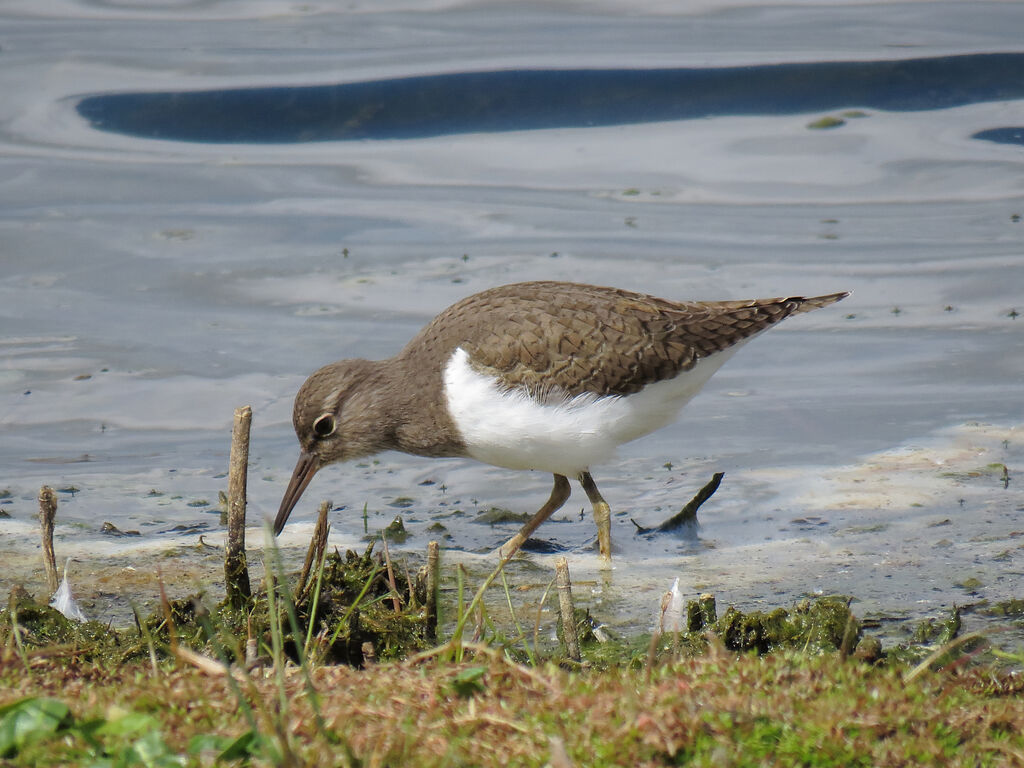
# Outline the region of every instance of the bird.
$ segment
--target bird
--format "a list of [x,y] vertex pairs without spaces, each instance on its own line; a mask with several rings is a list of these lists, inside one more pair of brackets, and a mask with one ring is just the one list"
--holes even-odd
[[384,360],[346,359],[320,367],[306,379],[295,396],[292,420],[301,451],[273,524],[278,535],[311,480],[322,467],[391,450],[424,457],[467,457],[512,470],[539,470],[553,474],[553,488],[547,501],[499,551],[505,561],[571,496],[570,477],[578,481],[593,507],[600,557],[611,559],[610,511],[589,470],[614,458],[616,448],[675,421],[683,407],[740,346],[788,316],[828,306],[848,296],[847,291],[818,296],[716,301],[674,301],[624,289],[558,281],[533,281],[493,287],[459,300],[436,316],[395,356]]

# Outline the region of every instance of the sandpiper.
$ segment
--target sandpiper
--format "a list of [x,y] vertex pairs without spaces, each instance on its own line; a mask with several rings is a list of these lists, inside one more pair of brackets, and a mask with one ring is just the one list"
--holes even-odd
[[302,450],[273,525],[278,534],[316,471],[327,465],[392,449],[425,457],[469,457],[504,468],[552,472],[555,484],[547,502],[499,551],[507,559],[570,497],[569,477],[577,478],[593,506],[601,557],[611,557],[610,510],[590,474],[590,467],[612,459],[616,447],[669,424],[712,375],[744,342],[790,315],[827,306],[849,295],[845,292],[819,296],[707,302],[676,302],[615,288],[549,281],[505,285],[471,295],[440,313],[393,358],[380,361],[349,359],[325,365],[310,376],[301,387],[294,402],[293,423]]

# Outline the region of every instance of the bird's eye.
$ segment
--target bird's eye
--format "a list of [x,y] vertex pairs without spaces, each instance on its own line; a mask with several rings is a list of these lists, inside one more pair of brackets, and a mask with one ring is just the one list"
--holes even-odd
[[313,425],[313,430],[318,437],[326,437],[332,434],[335,430],[335,420],[333,414],[324,414],[315,421]]

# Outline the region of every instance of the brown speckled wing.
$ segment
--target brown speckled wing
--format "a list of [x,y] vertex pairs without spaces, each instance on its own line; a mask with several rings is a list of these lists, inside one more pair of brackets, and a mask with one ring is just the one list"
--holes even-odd
[[679,303],[613,288],[556,282],[538,282],[509,285],[481,292],[460,301],[438,316],[407,346],[402,356],[428,360],[422,355],[430,349],[442,353],[432,358],[446,361],[457,346],[466,350],[474,367],[498,377],[510,387],[522,387],[539,396],[589,393],[630,395],[650,383],[671,378],[694,366],[697,360],[727,348],[767,328],[790,315],[831,304],[847,294],[807,298],[796,297],[741,301]]

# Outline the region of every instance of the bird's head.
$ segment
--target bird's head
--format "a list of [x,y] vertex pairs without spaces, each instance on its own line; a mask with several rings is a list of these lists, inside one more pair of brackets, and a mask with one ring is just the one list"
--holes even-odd
[[322,367],[307,379],[296,395],[293,412],[293,424],[300,446],[300,455],[283,498],[274,523],[275,536],[281,532],[291,512],[315,474],[321,468],[333,463],[375,454],[388,446],[388,421],[380,404],[385,390],[375,385],[380,364],[364,360],[344,360]]

